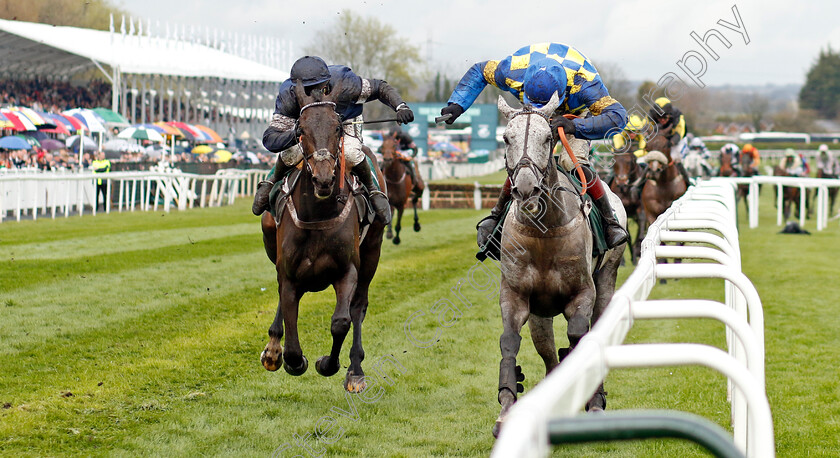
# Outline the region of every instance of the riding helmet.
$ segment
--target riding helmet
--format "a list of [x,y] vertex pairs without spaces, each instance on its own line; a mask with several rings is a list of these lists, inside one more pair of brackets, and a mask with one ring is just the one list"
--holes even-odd
[[673,117],[674,111],[671,101],[665,97],[660,97],[653,102],[658,106],[650,108],[650,117],[655,120],[659,120],[665,117]]
[[304,56],[296,61],[293,65],[290,71],[290,79],[295,80],[300,80],[305,87],[316,85],[329,81],[332,78],[328,67],[324,60],[316,56]]
[[[550,71],[548,65],[541,65],[538,61],[527,69],[524,76],[523,95],[523,102],[532,104],[537,107],[545,106],[550,100],[554,93],[558,93],[559,101],[561,104],[565,96],[565,80],[562,86],[557,81]],[[551,62],[556,64],[556,60]]]

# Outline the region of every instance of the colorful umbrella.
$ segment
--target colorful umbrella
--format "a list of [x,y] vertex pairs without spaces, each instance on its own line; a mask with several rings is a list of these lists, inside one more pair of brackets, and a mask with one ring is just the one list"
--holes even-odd
[[141,140],[147,140],[159,142],[165,141],[162,135],[154,129],[139,126],[137,127],[130,127],[125,129],[118,134],[118,138],[130,139],[129,138]]
[[9,129],[11,130],[15,128],[15,125],[2,113],[0,113],[0,129]]
[[19,137],[15,136],[9,136],[0,138],[0,148],[8,149],[13,150],[29,150],[33,147],[27,141]]
[[[161,133],[168,135],[173,135],[177,137],[184,137],[181,131],[175,127],[163,122],[157,122],[151,125],[158,129],[160,129]],[[147,124],[143,124],[146,126],[151,126]]]
[[110,123],[125,124],[129,124],[127,120],[123,116],[118,113],[106,108],[99,107],[92,110],[105,120],[103,121]]
[[19,117],[23,117],[29,120],[35,127],[47,124],[43,117],[36,112],[30,108],[26,107],[13,107],[9,108]]
[[207,154],[212,152],[216,150],[214,148],[207,145],[198,145],[191,150],[191,153],[196,154]]
[[196,129],[188,124],[181,122],[169,122],[165,123],[176,128],[181,132],[185,139],[192,142],[197,142],[204,141],[206,138],[209,142],[209,135],[200,130]]
[[210,141],[214,143],[222,142],[224,141],[215,131],[208,127],[201,125],[193,125],[194,128],[205,133],[210,137]]
[[28,118],[17,113],[13,112],[9,109],[2,109],[0,111],[14,126],[11,130],[22,131],[33,131],[38,129]]
[[50,124],[56,126],[52,128],[40,129],[41,132],[53,133],[57,133],[66,135],[70,135],[73,128],[72,124],[71,124],[62,116],[49,113],[44,113],[43,116],[48,122]]
[[71,116],[82,122],[90,132],[105,132],[106,130],[103,124],[104,120],[97,114],[93,111],[88,109],[76,108],[77,109],[68,110],[62,113],[66,116]]

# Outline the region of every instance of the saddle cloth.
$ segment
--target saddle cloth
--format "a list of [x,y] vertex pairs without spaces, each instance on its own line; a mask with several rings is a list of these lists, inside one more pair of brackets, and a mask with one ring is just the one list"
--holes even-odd
[[[269,210],[275,221],[279,225],[282,219],[283,212],[289,199],[292,194],[301,174],[300,169],[294,169],[281,180],[277,181],[272,188],[269,195]],[[361,230],[373,222],[375,215],[373,208],[366,196],[365,189],[354,177],[346,182],[350,185],[351,192],[356,204]]]

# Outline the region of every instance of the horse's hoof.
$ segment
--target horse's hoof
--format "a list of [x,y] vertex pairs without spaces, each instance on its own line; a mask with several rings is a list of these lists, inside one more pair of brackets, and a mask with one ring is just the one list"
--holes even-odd
[[667,280],[663,279],[660,279],[659,283],[662,285],[663,285],[667,284]]
[[316,362],[316,366],[315,368],[318,374],[327,377],[334,375],[338,372],[339,366],[340,365],[336,364],[334,369],[327,366],[327,364],[329,361],[329,356],[327,355],[319,358]]
[[492,433],[494,437],[494,438],[498,438],[500,433],[501,428],[503,424],[502,420],[497,419],[492,429]]
[[349,371],[345,379],[344,386],[346,391],[352,393],[359,393],[363,392],[366,388],[367,384],[366,383],[365,376],[351,375]]
[[302,355],[302,362],[301,366],[297,368],[293,368],[287,364],[284,359],[283,367],[285,371],[291,375],[295,376],[299,376],[303,374],[307,371],[308,367],[308,361],[306,357]]
[[413,227],[415,232],[419,232],[421,230],[421,226],[419,222],[415,222]]
[[401,239],[398,236],[393,239],[393,244],[398,245],[401,243]]
[[571,349],[571,348],[568,347],[558,348],[558,356],[559,362],[562,362],[566,356],[570,353]]
[[391,233],[386,233],[386,237],[387,239],[391,239],[393,238],[393,234]]
[[264,366],[266,370],[273,372],[278,370],[280,366],[279,364],[282,358],[282,347],[278,350],[269,349],[268,345],[262,352],[260,356],[260,363]]

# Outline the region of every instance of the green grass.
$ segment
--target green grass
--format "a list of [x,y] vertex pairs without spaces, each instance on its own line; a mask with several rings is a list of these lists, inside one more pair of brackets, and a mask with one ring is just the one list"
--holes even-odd
[[[267,456],[279,447],[315,432],[320,419],[331,414],[338,422],[321,440],[342,436],[324,449],[329,456],[487,456],[493,444],[490,430],[498,412],[497,393],[500,323],[497,300],[464,285],[461,290],[470,308],[451,291],[474,265],[474,223],[484,212],[446,209],[421,213],[422,232],[405,232],[399,248],[386,241],[364,328],[367,371],[390,354],[403,367],[387,366],[392,382],[373,403],[346,397],[341,385],[344,370],[331,379],[318,376],[313,367],[301,377],[264,371],[258,360],[277,304],[275,274],[263,251],[257,218],[250,215],[247,198],[233,206],[171,213],[131,213],[0,223],[0,456],[113,455],[224,455]],[[840,231],[835,220],[828,230],[808,236],[778,235],[769,189],[763,190],[761,228],[750,230],[742,223],[743,269],[756,285],[765,306],[768,386],[779,456],[837,456],[840,452],[840,393],[835,372],[840,363],[840,319],[833,313]],[[704,368],[617,370],[607,376],[608,409],[671,408],[697,413],[729,429],[724,377]],[[723,346],[723,326],[707,320],[636,321],[629,342],[691,341]],[[301,307],[300,336],[310,363],[328,351],[334,296],[330,290],[305,296]],[[556,448],[555,456],[704,456],[698,448],[676,440]],[[723,298],[721,280],[682,280],[654,288],[654,298],[679,297]],[[542,365],[525,330],[520,359],[529,389],[542,378]],[[426,311],[412,327],[417,339],[440,340],[428,348],[417,348],[406,336],[403,324],[416,311]],[[452,326],[440,328],[429,310],[443,298],[460,308],[444,315]],[[558,342],[564,343],[564,324],[558,319]],[[349,339],[342,353],[342,365],[348,364]],[[631,272],[628,266],[620,271],[620,282]],[[283,456],[306,452],[296,447]]]
[[434,180],[429,183],[436,184],[472,184],[476,182],[483,185],[488,184],[494,184],[499,185],[503,184],[508,175],[504,169],[490,174],[476,177],[460,178],[450,178],[438,180]]

